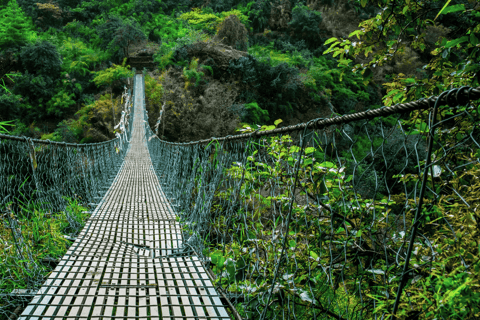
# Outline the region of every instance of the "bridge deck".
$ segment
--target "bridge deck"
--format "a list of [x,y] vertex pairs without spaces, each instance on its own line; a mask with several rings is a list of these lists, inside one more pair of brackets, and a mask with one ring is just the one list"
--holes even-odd
[[137,319],[231,319],[200,261],[196,256],[169,256],[183,244],[181,229],[155,175],[145,140],[144,123],[144,95],[141,75],[136,75],[135,100],[135,113],[131,144],[121,169],[105,196],[95,210],[79,236],[47,280],[44,285],[18,319]]

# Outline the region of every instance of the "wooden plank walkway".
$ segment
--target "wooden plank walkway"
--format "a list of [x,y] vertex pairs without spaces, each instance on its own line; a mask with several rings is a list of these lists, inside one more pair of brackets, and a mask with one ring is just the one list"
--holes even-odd
[[139,74],[136,79],[135,96],[135,113],[131,143],[122,167],[105,196],[95,210],[77,239],[19,318],[23,320],[57,319],[152,319],[231,319],[200,261],[196,256],[167,256],[183,245],[181,227],[175,220],[175,215],[165,196],[154,172],[145,139],[143,75]]

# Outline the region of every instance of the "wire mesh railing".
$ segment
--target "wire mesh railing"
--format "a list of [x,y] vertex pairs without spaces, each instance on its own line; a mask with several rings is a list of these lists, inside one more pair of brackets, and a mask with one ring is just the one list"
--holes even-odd
[[[303,124],[277,129],[273,126],[238,135],[186,143],[171,143],[158,139],[146,123],[148,147],[158,178],[184,224],[185,250],[194,250],[212,270],[218,289],[231,298],[240,316],[246,319],[384,319],[391,317],[433,319],[466,319],[480,316],[478,299],[479,291],[478,189],[479,185],[479,110],[480,88],[464,87],[443,92],[438,96],[407,103],[329,119],[319,118]],[[454,291],[456,285],[463,289]]]
[[[65,243],[51,236],[58,231],[52,229],[54,219],[65,219],[71,235],[66,238],[74,238],[84,226],[73,211],[81,207],[72,208],[71,200],[86,206],[96,207],[107,191],[120,168],[127,151],[132,132],[133,114],[132,92],[126,88],[123,94],[124,108],[120,122],[117,126],[116,138],[106,142],[86,144],[77,144],[34,139],[0,134],[0,213],[2,217],[0,225],[1,240],[0,247],[1,256],[0,269],[0,319],[14,319],[45,281],[46,266],[38,261],[42,259],[37,254],[44,253],[46,238],[39,230],[50,230],[48,238],[49,247],[64,246]],[[32,237],[25,237],[26,233]]]

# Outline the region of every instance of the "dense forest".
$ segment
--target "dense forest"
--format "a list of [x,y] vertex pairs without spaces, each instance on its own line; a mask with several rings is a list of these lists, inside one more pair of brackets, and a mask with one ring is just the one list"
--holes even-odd
[[[133,73],[127,62],[131,57],[151,55],[156,66],[145,75],[145,91],[149,125],[162,139],[173,142],[185,142],[250,132],[262,125],[262,130],[301,123],[317,118],[329,118],[413,101],[463,86],[478,87],[480,79],[480,4],[476,1],[346,0],[286,1],[188,0],[86,1],[66,0],[44,3],[28,0],[0,1],[0,125],[12,135],[78,143],[102,142],[115,138],[115,126],[121,117],[124,87],[131,89]],[[376,219],[368,211],[367,201],[382,201],[379,208],[407,222],[403,227],[407,232],[415,221],[411,210],[407,211],[402,205],[415,207],[416,203],[409,197],[421,179],[419,169],[427,155],[426,118],[421,123],[402,118],[403,130],[397,129],[398,118],[391,116],[365,123],[353,122],[341,127],[355,143],[341,135],[333,148],[310,150],[310,155],[329,164],[331,173],[313,172],[323,179],[322,189],[316,189],[318,180],[308,181],[308,164],[299,171],[306,191],[324,196],[325,203],[341,212],[342,197],[361,198],[365,219],[351,218],[352,212],[342,212],[350,222],[336,225],[335,239],[352,245],[337,246],[335,253],[355,256],[343,264],[358,267],[357,261],[371,261],[371,270],[385,274],[384,264],[397,258],[390,252],[381,257],[396,240],[381,241],[367,224]],[[438,184],[425,198],[429,206],[418,232],[436,242],[434,267],[422,263],[421,255],[431,255],[427,248],[416,248],[417,264],[415,281],[409,280],[408,299],[403,296],[398,316],[405,319],[473,319],[480,317],[479,298],[480,243],[478,233],[479,214],[475,211],[478,205],[478,134],[473,123],[463,116],[441,124],[446,129],[436,132],[439,140],[457,147],[443,158],[442,171],[427,181]],[[310,319],[320,312],[327,318],[374,318],[382,314],[390,316],[393,300],[380,297],[384,284],[374,278],[362,287],[377,304],[362,304],[362,295],[338,293],[345,288],[356,288],[355,276],[338,270],[336,292],[324,288],[319,265],[326,263],[320,255],[323,238],[317,232],[329,223],[316,219],[305,210],[296,212],[291,236],[299,261],[319,272],[314,284],[293,258],[285,263],[287,278],[282,284],[292,283],[311,287],[313,297],[284,289],[273,294],[271,315],[289,312],[282,302],[309,303],[300,319]],[[219,284],[236,293],[241,291],[235,277],[257,277],[255,281],[242,283],[243,288],[257,286],[256,298],[273,282],[271,266],[264,266],[264,277],[260,285],[258,269],[237,273],[237,266],[227,266],[227,261],[269,262],[239,250],[250,241],[271,235],[277,226],[269,207],[255,207],[246,195],[254,195],[266,202],[262,175],[256,173],[255,163],[241,185],[247,209],[235,208],[238,214],[228,223],[240,225],[247,215],[243,228],[256,231],[252,234],[229,231],[233,240],[217,249],[227,210],[222,204],[235,190],[217,189],[211,209],[209,256]],[[294,167],[288,157],[299,155],[270,139],[269,153],[287,157],[280,162],[290,169]],[[213,181],[212,168],[206,167],[196,173],[192,196],[200,193],[202,184]],[[70,226],[64,218],[51,241],[55,257],[61,257],[63,251],[53,245]],[[68,207],[74,212],[76,231],[86,217],[75,198]],[[238,304],[238,310],[245,316],[257,317],[258,304]],[[343,191],[329,182],[346,175],[354,190]],[[459,176],[444,169],[449,163],[464,171]],[[324,302],[334,296],[338,307],[324,309]],[[455,114],[444,105],[438,113],[443,117]],[[238,166],[229,169],[231,180],[238,176]],[[14,282],[2,281],[0,289],[11,289]],[[435,143],[434,155],[441,155],[442,143]],[[274,167],[274,162],[257,159],[265,167]],[[348,304],[363,307],[342,313]],[[392,130],[387,140],[383,135],[384,128]],[[467,263],[471,268],[469,272],[458,271]],[[471,114],[478,117],[480,110],[472,107]],[[378,222],[380,231],[391,227]],[[305,239],[310,232],[319,239]],[[0,268],[0,273],[10,274],[10,270]],[[297,269],[291,281],[288,274]],[[458,239],[451,240],[453,229]],[[399,145],[406,149],[398,155]],[[312,246],[301,247],[310,240]],[[323,298],[318,306],[314,299]],[[279,177],[269,174],[272,181]],[[455,143],[469,140],[461,146]]]
[[[163,136],[169,141],[189,141],[230,134],[243,124],[272,124],[275,119],[283,119],[282,126],[337,114],[345,114],[416,99],[438,93],[450,87],[478,85],[478,3],[474,1],[454,1],[438,16],[446,1],[409,2],[375,1],[259,1],[247,3],[243,1],[110,1],[62,1],[47,3],[20,1],[3,1],[1,13],[2,25],[0,32],[0,75],[3,84],[0,90],[0,121],[9,121],[11,134],[60,141],[87,143],[112,139],[114,119],[120,117],[120,97],[128,77],[133,77],[127,66],[121,66],[124,59],[143,51],[152,53],[157,67],[146,78],[146,95],[151,125],[155,123],[160,109],[165,102]],[[206,42],[214,42],[214,46],[205,46]]]

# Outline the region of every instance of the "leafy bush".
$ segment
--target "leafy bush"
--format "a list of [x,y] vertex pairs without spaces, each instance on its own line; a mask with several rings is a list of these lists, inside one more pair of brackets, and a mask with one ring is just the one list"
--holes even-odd
[[111,15],[106,22],[96,27],[100,38],[103,41],[99,44],[102,49],[107,50],[113,54],[114,61],[119,62],[123,60],[127,55],[128,48],[133,43],[139,40],[146,40],[147,38],[136,21],[131,19],[124,19],[116,15]]
[[251,4],[251,9],[249,13],[249,17],[252,22],[253,33],[263,32],[268,26],[268,21],[270,17],[271,5],[270,1],[261,0],[263,1],[256,1],[252,6]]
[[236,15],[230,15],[219,25],[217,29],[218,31],[215,38],[220,40],[225,44],[230,46],[235,49],[243,51],[247,51],[248,38],[247,34],[248,34],[247,30]]
[[25,14],[15,0],[11,0],[5,7],[0,5],[1,10],[0,11],[1,22],[0,27],[0,50],[11,48],[15,46],[22,46],[33,42],[36,37],[35,27],[30,19]]
[[261,108],[260,108],[256,102],[251,102],[253,103],[245,104],[245,108],[248,112],[247,121],[249,121],[249,123],[256,124],[262,124],[267,123],[270,119],[268,115],[268,111]]
[[[314,65],[307,71],[307,80],[303,83],[314,92],[319,90],[324,92],[328,98],[332,99],[333,104],[339,113],[344,114],[356,112],[353,107],[358,101],[370,101],[370,95],[366,92],[367,88],[361,81],[361,76],[353,73],[350,69],[344,68],[335,68],[335,61],[322,56],[317,58],[312,58]],[[317,96],[313,92],[312,96]]]
[[48,41],[44,40],[23,47],[18,55],[23,73],[24,72],[28,71],[28,73],[35,75],[40,75],[54,79],[59,77],[61,71],[62,59],[56,47]]
[[186,12],[180,15],[179,19],[185,20],[196,30],[206,30],[210,34],[214,34],[218,25],[220,24],[221,19],[215,14],[207,12],[198,8],[193,8],[192,11]]
[[146,109],[150,116],[148,120],[150,127],[152,128],[155,126],[156,120],[154,116],[159,113],[164,95],[164,89],[160,82],[164,81],[164,73],[158,81],[151,77],[147,74],[145,77],[145,87]]
[[319,26],[322,21],[321,13],[316,11],[311,10],[310,8],[304,5],[297,5],[292,9],[292,20],[287,24],[292,28],[294,33],[301,34],[303,38],[313,45],[317,43],[319,44],[319,34],[320,30]]
[[197,59],[193,58],[190,63],[190,67],[187,71],[185,66],[183,69],[183,74],[186,80],[185,85],[185,90],[187,90],[191,79],[195,78],[195,86],[196,88],[199,84],[201,77],[205,75],[203,72],[199,72],[197,71],[198,61],[198,57]]
[[165,15],[170,16],[175,19],[178,15],[179,17],[179,12],[183,12],[187,11],[190,5],[191,1],[189,0],[162,0],[160,3],[161,9]]
[[73,119],[69,119],[67,120],[63,120],[57,125],[57,129],[53,133],[47,134],[42,135],[41,139],[44,140],[59,141],[64,141],[68,143],[78,143],[80,138],[83,133],[83,128],[80,121],[77,121]]
[[72,98],[76,98],[74,93],[70,93],[64,89],[62,89],[53,96],[51,100],[47,102],[47,115],[54,115],[60,118],[68,110],[71,105],[76,105],[76,101]]
[[44,119],[47,115],[47,103],[52,98],[55,86],[54,81],[49,77],[40,75],[36,76],[28,73],[28,71],[16,79],[16,83],[12,93],[21,95],[25,101],[21,104],[19,106],[16,112],[21,116],[21,118],[28,122],[35,120]]
[[239,95],[238,99],[243,98],[246,103],[256,101],[263,106],[268,112],[271,117],[280,118],[279,115],[284,115],[291,110],[285,105],[288,100],[293,102],[299,90],[301,89],[300,84],[299,70],[296,68],[290,68],[285,62],[271,68],[269,61],[265,63],[259,62],[253,57],[249,55],[235,60],[230,61],[227,71],[231,74],[233,78],[240,76],[241,81],[246,85],[247,89]]

